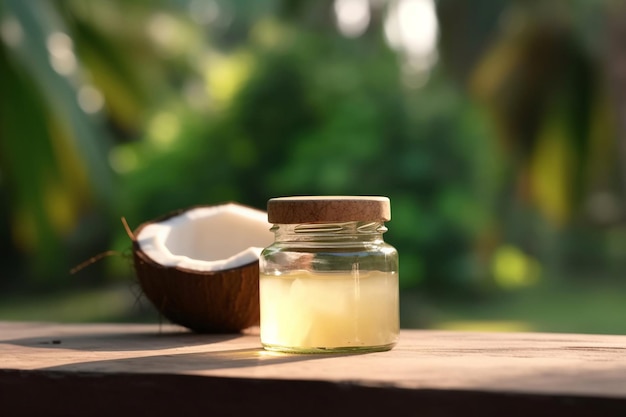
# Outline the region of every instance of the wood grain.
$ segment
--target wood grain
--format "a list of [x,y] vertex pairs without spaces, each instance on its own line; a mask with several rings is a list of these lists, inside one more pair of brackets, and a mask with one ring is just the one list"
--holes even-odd
[[82,325],[0,322],[0,410],[11,410],[10,415],[109,415],[116,413],[138,415],[247,415],[253,413],[264,415],[412,415],[429,416],[452,415],[557,415],[580,416],[585,415],[626,416],[626,336],[524,333],[491,333],[403,330],[397,347],[388,352],[351,355],[301,355],[272,353],[261,350],[257,329],[253,328],[240,335],[207,335],[195,334],[173,325]]
[[276,224],[290,224],[358,221],[365,222],[385,222],[391,220],[390,198],[381,196],[297,196],[295,197],[282,197],[270,199],[267,204],[268,222]]

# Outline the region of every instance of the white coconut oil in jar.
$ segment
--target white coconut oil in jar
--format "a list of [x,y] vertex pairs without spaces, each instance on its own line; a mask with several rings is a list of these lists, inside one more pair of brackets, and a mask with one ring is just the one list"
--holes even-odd
[[307,353],[328,352],[379,351],[391,349],[396,343],[399,331],[398,260],[397,250],[383,241],[383,234],[386,230],[384,223],[390,220],[390,201],[384,197],[318,196],[314,197],[287,197],[271,199],[268,203],[268,221],[274,224],[275,242],[263,251],[260,258],[260,322],[261,342],[266,350]]

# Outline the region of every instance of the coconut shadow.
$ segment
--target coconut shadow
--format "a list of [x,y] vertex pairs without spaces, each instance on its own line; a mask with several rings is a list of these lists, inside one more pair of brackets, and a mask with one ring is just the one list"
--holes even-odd
[[100,352],[115,351],[137,351],[170,349],[213,344],[244,337],[245,335],[240,333],[224,334],[201,334],[183,331],[167,331],[161,332],[119,333],[104,333],[100,332],[76,334],[54,334],[38,337],[31,337],[9,340],[0,340],[0,343],[10,344],[28,347],[59,349],[67,349],[79,351],[96,351]]
[[[201,334],[170,326],[167,330],[130,332],[100,331],[76,334],[52,331],[42,336],[0,340],[0,344],[10,344],[33,348],[35,353],[42,348],[61,351],[75,351],[67,357],[74,360],[70,363],[39,368],[48,371],[98,373],[180,373],[194,371],[210,371],[224,369],[249,368],[278,364],[354,355],[363,353],[342,353],[304,354],[284,353],[268,351],[262,348],[259,337],[258,327],[250,328],[241,333],[221,334]],[[130,352],[123,357],[103,359],[107,352]],[[93,357],[95,352],[100,352],[98,360]],[[178,349],[188,350],[181,353]],[[189,353],[190,348],[195,351]]]

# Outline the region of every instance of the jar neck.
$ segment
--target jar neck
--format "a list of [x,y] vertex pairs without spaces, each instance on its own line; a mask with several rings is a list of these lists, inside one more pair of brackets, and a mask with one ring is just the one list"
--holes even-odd
[[367,242],[383,242],[383,235],[387,230],[383,222],[354,222],[316,223],[294,224],[274,224],[271,229],[275,234],[275,241],[278,243],[293,242],[322,243],[344,243]]

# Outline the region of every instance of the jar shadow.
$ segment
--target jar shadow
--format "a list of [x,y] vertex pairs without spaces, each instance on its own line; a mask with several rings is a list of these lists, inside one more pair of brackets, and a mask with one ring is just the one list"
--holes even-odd
[[202,371],[206,372],[231,369],[255,368],[273,365],[359,355],[364,353],[322,354],[302,354],[284,353],[267,351],[261,348],[244,348],[240,349],[172,354],[173,353],[146,356],[81,362],[49,367],[41,369],[48,371],[81,372],[130,373],[144,373],[177,374],[193,371]]

